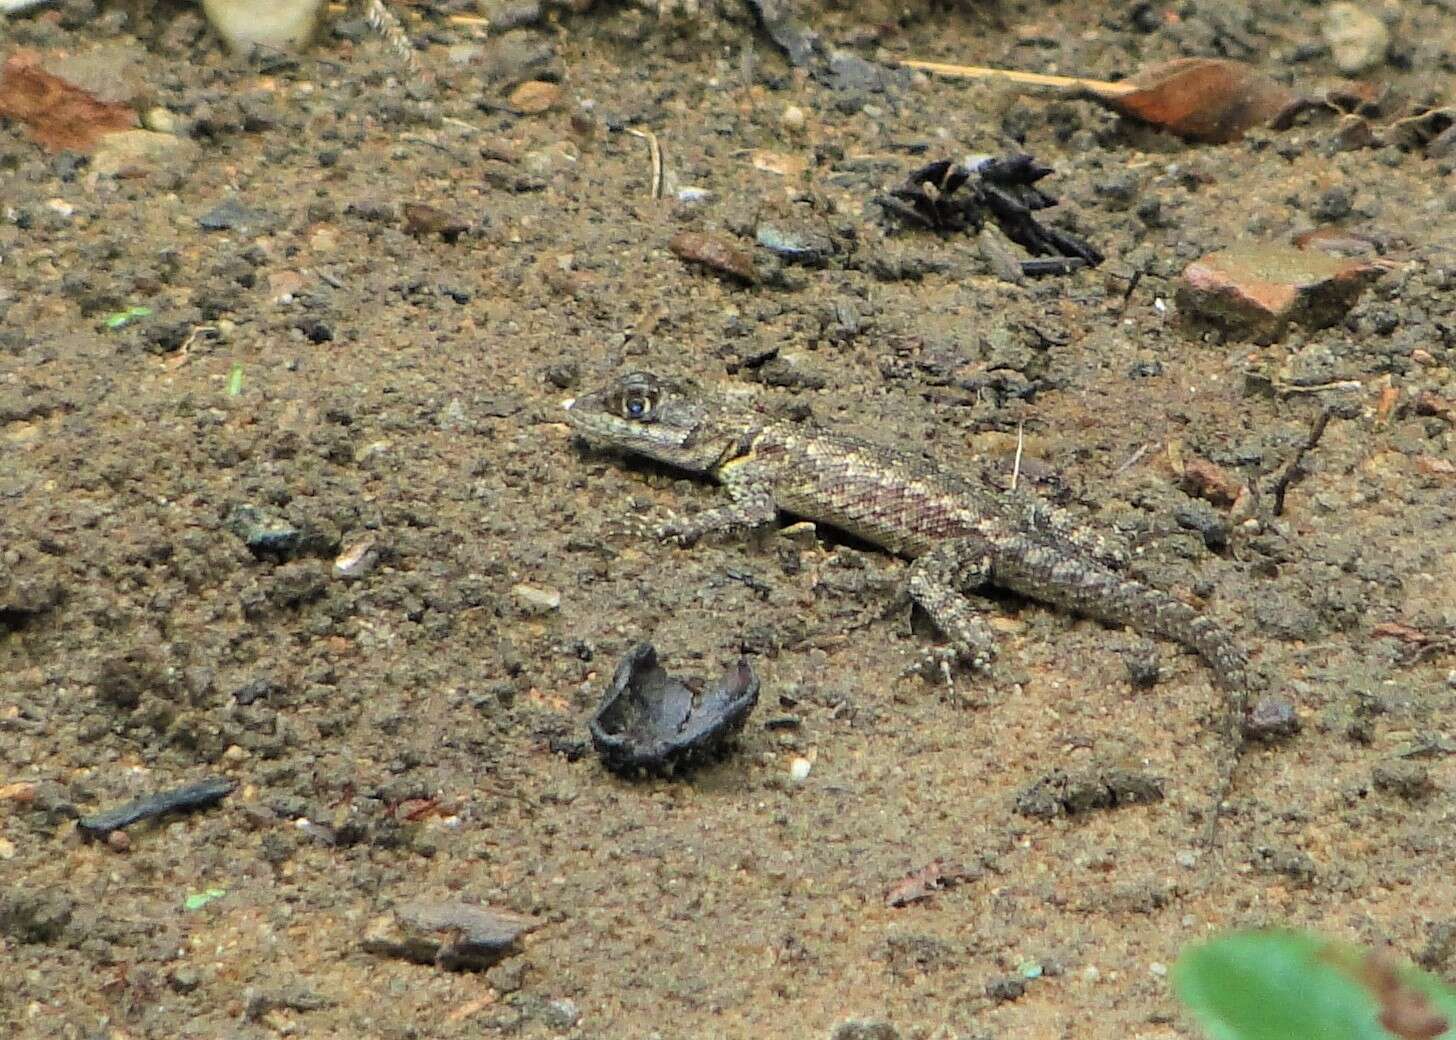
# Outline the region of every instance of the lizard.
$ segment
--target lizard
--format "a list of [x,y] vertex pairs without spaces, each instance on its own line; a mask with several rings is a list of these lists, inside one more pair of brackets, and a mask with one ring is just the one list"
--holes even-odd
[[1245,653],[1225,628],[1183,601],[1123,574],[1127,556],[1113,541],[1031,491],[1001,489],[967,478],[922,456],[909,454],[857,437],[773,417],[749,404],[702,393],[691,385],[645,372],[631,372],[565,403],[568,426],[589,445],[644,457],[717,481],[727,492],[729,503],[656,525],[657,537],[687,545],[712,532],[769,525],[782,512],[837,528],[909,560],[908,593],[947,638],[952,655],[985,668],[994,650],[991,633],[965,593],[991,584],[1041,603],[1178,642],[1202,657],[1225,692],[1228,757],[1210,819],[1209,843],[1242,746],[1250,683]]

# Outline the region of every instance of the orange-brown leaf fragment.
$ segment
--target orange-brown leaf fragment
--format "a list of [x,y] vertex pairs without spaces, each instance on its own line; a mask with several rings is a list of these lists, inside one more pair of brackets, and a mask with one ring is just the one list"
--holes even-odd
[[725,236],[683,230],[672,237],[668,244],[670,251],[684,261],[699,264],[716,272],[749,284],[757,283],[757,276],[751,257]]
[[1398,622],[1381,622],[1372,627],[1372,635],[1379,637],[1386,637],[1395,638],[1407,643],[1419,645],[1430,642],[1432,637],[1426,633],[1414,627]]
[[89,92],[42,69],[39,56],[33,52],[21,51],[11,56],[0,69],[0,115],[20,121],[26,125],[32,138],[49,152],[71,151],[88,153],[102,136],[113,132],[130,129],[137,125],[136,112],[127,104],[100,101]]
[[1448,422],[1456,423],[1456,402],[1441,396],[1430,390],[1424,390],[1417,395],[1414,402],[1415,414],[1422,416],[1434,416],[1444,419]]
[[1245,63],[1224,59],[1183,58],[1148,67],[1126,81],[1135,89],[1124,92],[1091,92],[1092,97],[1118,113],[1154,125],[1187,140],[1211,143],[1225,143],[1239,139],[1246,130],[1268,123],[1298,101],[1298,94]]
[[885,894],[885,903],[891,907],[900,907],[928,898],[933,892],[974,876],[970,870],[960,864],[946,864],[942,859],[934,859],[920,869],[910,873],[890,887]]
[[1183,488],[1189,493],[1207,500],[1216,505],[1228,506],[1237,501],[1244,487],[1243,482],[1233,473],[1211,461],[1194,457],[1185,462],[1182,477]]
[[1382,1027],[1401,1040],[1434,1040],[1446,1033],[1451,1024],[1437,1006],[1422,992],[1401,977],[1401,961],[1385,951],[1368,953],[1331,947],[1322,958],[1349,975],[1380,1004],[1379,1020]]
[[1449,477],[1456,476],[1456,466],[1450,460],[1434,456],[1420,455],[1414,459],[1417,471],[1426,476],[1437,477]]

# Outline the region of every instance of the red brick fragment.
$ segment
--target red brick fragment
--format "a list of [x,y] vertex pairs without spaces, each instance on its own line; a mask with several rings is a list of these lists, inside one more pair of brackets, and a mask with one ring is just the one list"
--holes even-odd
[[1340,322],[1364,289],[1385,273],[1386,265],[1361,259],[1344,258],[1282,245],[1262,244],[1235,247],[1207,255],[1186,267],[1177,290],[1176,301],[1183,320],[1196,328],[1211,327],[1234,339],[1244,339],[1263,344],[1272,343],[1284,335],[1291,323],[1319,329]]

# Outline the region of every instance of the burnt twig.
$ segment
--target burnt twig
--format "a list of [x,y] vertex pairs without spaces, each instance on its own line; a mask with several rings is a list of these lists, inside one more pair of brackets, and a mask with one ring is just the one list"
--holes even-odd
[[1272,513],[1275,517],[1282,515],[1287,490],[1299,472],[1299,467],[1305,455],[1318,445],[1334,412],[1329,409],[1324,409],[1315,421],[1305,442],[1296,452],[1272,486],[1271,491],[1274,501]]
[[210,807],[218,803],[236,788],[235,782],[225,778],[212,778],[195,784],[140,798],[116,808],[83,818],[78,821],[78,827],[82,834],[93,839],[105,839],[111,832],[123,829],[137,822],[175,811],[191,811]]
[[911,172],[902,185],[873,200],[888,213],[923,228],[946,232],[979,231],[987,218],[994,220],[1006,236],[1035,256],[1055,257],[1054,261],[1023,263],[1023,273],[1029,276],[1068,272],[1084,265],[1095,266],[1102,262],[1104,254],[1073,234],[1041,224],[1033,214],[1057,204],[1057,199],[1036,187],[1036,183],[1054,171],[1027,154],[1015,153],[1000,157],[981,157],[962,163],[938,159]]

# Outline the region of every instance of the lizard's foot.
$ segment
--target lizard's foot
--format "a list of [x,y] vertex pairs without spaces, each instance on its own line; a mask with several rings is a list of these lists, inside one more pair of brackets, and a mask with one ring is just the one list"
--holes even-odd
[[972,649],[963,647],[946,646],[929,649],[921,653],[914,662],[901,671],[901,676],[918,675],[927,680],[940,679],[945,685],[953,690],[952,670],[955,665],[961,664],[968,665],[975,673],[989,673],[994,654],[994,646],[987,644],[982,647]]
[[703,534],[691,521],[693,518],[670,513],[651,528],[651,537],[667,544],[685,547],[695,544]]

